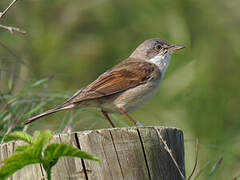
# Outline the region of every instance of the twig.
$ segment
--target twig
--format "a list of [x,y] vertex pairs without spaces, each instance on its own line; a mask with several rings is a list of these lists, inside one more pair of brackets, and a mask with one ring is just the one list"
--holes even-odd
[[25,31],[18,29],[20,28],[7,26],[0,24],[0,27],[7,30],[12,34],[15,32],[21,33],[22,34],[26,34],[26,31]]
[[155,126],[154,128],[156,131],[159,137],[163,143],[164,145],[165,150],[167,151],[170,156],[176,167],[179,172],[179,174],[180,174],[182,179],[185,180],[185,178],[182,172],[179,167],[179,166],[176,161],[173,155],[166,142],[162,137],[157,128]]
[[8,10],[12,7],[17,0],[13,0],[6,9],[2,12],[0,12],[0,19],[5,15]]
[[[25,34],[26,32],[27,31],[20,30],[20,28],[8,26],[0,24],[0,28],[6,29],[7,30],[12,34],[15,32],[22,33],[20,34]],[[6,9],[2,12],[0,12],[0,19],[4,16],[11,7],[15,4],[17,0],[13,0]]]
[[194,173],[196,169],[198,161],[198,157],[199,147],[198,139],[196,139],[196,144],[195,142],[196,146],[196,150],[195,163],[192,171],[188,179],[189,180],[190,180]]

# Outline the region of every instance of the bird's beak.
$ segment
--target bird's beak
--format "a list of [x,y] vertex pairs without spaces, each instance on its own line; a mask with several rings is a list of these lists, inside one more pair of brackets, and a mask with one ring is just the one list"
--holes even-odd
[[181,45],[170,45],[169,50],[173,51],[178,50],[185,48],[185,46]]

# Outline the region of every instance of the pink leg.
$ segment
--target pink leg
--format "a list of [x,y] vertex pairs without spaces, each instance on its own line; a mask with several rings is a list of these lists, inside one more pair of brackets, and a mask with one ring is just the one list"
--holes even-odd
[[102,109],[101,110],[101,111],[106,118],[114,129],[115,126],[109,116],[107,112]]
[[119,108],[119,112],[124,115],[128,117],[136,126],[141,126],[143,125],[139,122],[133,119],[131,116],[124,112],[125,111],[121,108]]

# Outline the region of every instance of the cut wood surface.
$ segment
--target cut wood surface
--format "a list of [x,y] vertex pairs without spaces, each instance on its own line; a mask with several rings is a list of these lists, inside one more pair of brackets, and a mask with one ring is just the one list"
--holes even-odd
[[[128,127],[124,128],[119,128],[95,130],[85,131],[68,134],[55,135],[52,142],[60,142],[72,145],[90,153],[102,159],[102,162],[99,162],[69,157],[61,158],[53,168],[52,173],[52,179],[55,180],[182,180],[185,175],[184,152],[184,143],[183,132],[177,128],[159,127]],[[47,179],[43,169],[39,164],[24,167],[16,173],[9,179],[14,180],[42,180]],[[12,142],[0,145],[0,160],[4,159],[12,154],[15,148],[21,142]],[[169,147],[170,152],[166,151]],[[168,154],[171,153],[172,157]],[[164,144],[162,140],[166,142]]]

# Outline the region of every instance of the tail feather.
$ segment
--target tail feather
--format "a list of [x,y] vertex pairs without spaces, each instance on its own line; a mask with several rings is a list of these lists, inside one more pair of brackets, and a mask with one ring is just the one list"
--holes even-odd
[[24,125],[26,125],[33,122],[34,121],[42,117],[55,113],[59,111],[72,108],[71,104],[70,106],[62,107],[61,106],[53,109],[51,109],[47,111],[37,115],[30,118],[24,122]]

